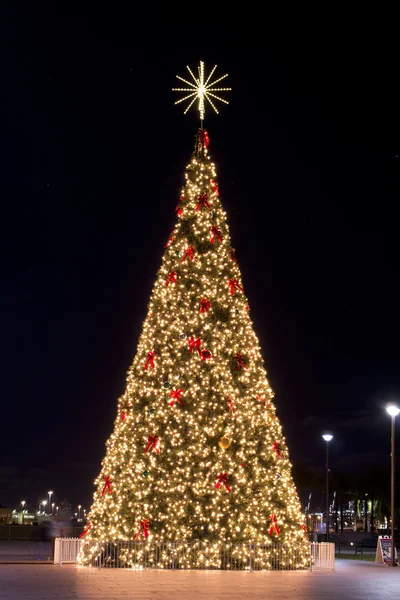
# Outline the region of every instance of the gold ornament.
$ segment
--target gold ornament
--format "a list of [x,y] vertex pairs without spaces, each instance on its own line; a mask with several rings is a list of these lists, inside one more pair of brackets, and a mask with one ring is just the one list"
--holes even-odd
[[223,449],[228,449],[231,444],[231,440],[225,436],[221,438],[218,443],[219,447]]

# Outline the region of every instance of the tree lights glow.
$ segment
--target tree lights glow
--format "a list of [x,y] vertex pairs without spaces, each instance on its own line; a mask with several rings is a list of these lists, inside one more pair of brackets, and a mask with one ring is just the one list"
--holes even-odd
[[[304,520],[293,481],[287,447],[272,399],[274,395],[267,378],[258,340],[254,331],[239,267],[232,249],[226,215],[220,201],[215,166],[210,159],[204,130],[199,130],[195,152],[185,172],[185,184],[181,191],[176,225],[168,240],[151,297],[135,357],[127,375],[126,391],[119,401],[112,435],[106,444],[106,454],[99,474],[80,560],[82,564],[88,564],[95,550],[90,541],[139,540],[147,543],[208,541],[208,550],[204,557],[204,565],[217,566],[220,549],[230,543],[251,542],[258,543],[279,542],[298,549],[298,567],[306,566],[308,558],[308,547],[304,532]],[[131,559],[128,550],[125,557],[128,564]]]

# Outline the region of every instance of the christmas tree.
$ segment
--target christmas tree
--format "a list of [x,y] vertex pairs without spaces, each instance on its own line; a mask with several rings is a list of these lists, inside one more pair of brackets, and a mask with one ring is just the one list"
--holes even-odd
[[231,243],[226,214],[222,206],[215,165],[209,157],[209,134],[203,128],[198,131],[193,156],[185,172],[185,183],[180,193],[176,226],[168,238],[133,363],[127,375],[126,391],[119,401],[113,432],[106,445],[106,454],[98,478],[80,559],[86,565],[94,551],[93,541],[135,540],[149,543],[207,541],[213,550],[207,564],[218,565],[218,551],[224,544],[245,542],[260,543],[279,542],[297,550],[298,568],[307,564],[308,550],[300,506],[292,476],[288,452],[273,402],[273,392],[268,382],[258,341],[254,331],[240,270]]

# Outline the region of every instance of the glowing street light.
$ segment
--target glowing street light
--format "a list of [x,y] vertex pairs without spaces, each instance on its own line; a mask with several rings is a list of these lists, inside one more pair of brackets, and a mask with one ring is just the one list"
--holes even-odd
[[52,508],[52,512],[51,513],[53,517],[54,512],[55,502],[54,502],[51,504]]
[[46,506],[47,502],[48,501],[44,500],[42,502],[44,514],[46,514]]
[[326,443],[326,541],[329,542],[329,442],[333,439],[333,435],[329,433],[324,433],[322,436]]
[[400,407],[394,403],[390,403],[386,405],[386,410],[391,417],[391,566],[393,567],[397,566],[395,555],[395,542],[394,538],[395,534],[395,418],[400,412]]
[[50,512],[51,500],[51,496],[53,495],[53,491],[49,490],[51,491],[48,491],[48,500],[49,510]]
[[78,505],[78,520],[80,519],[81,505]]
[[24,522],[24,507],[26,503],[26,501],[24,500],[22,501],[21,502],[22,509],[21,514],[21,523],[23,526]]

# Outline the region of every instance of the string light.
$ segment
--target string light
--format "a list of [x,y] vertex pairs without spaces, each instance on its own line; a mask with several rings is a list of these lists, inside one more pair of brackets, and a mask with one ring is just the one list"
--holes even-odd
[[[257,336],[254,331],[239,267],[232,257],[229,228],[216,183],[216,169],[205,146],[201,151],[195,153],[185,172],[185,184],[180,194],[182,212],[162,258],[133,363],[127,374],[126,391],[119,400],[113,433],[108,441],[88,520],[92,526],[83,539],[80,563],[88,565],[99,549],[91,541],[132,540],[145,532],[143,521],[148,519],[148,540],[155,543],[206,540],[209,544],[196,558],[196,566],[218,566],[221,549],[231,543],[251,542],[264,544],[279,541],[296,551],[297,568],[305,567],[310,557],[302,526],[304,519],[293,480],[286,444],[273,402],[274,394],[268,381]],[[134,567],[142,551],[124,549],[124,560]],[[212,226],[218,227],[222,238],[209,242]],[[181,390],[181,403],[171,401],[171,391]],[[112,493],[101,494],[107,477],[111,480]],[[203,202],[198,209],[199,197],[206,192],[210,209]],[[182,259],[190,245],[194,249],[193,258]],[[216,482],[221,473],[229,475],[216,490]],[[277,529],[270,535],[271,515],[276,519]],[[189,555],[181,563],[185,567],[195,566]],[[177,274],[175,280],[166,285],[170,272]],[[154,368],[145,362],[153,352]],[[204,360],[201,352],[206,349],[212,356]],[[261,559],[267,561],[271,553],[270,548]],[[238,284],[231,289],[228,280],[236,280]],[[239,368],[237,356],[241,357],[244,367]],[[163,567],[163,553],[156,566]],[[217,444],[225,437],[231,443]],[[241,551],[238,545],[235,552],[239,558]]]

